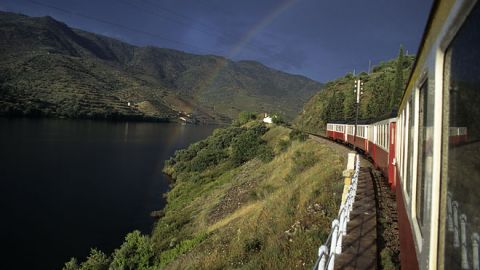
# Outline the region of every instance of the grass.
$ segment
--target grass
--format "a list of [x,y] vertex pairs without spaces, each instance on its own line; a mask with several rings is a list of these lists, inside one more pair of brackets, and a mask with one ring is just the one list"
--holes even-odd
[[[237,168],[227,171],[213,181],[204,186],[190,185],[176,186],[171,192],[185,192],[190,199],[188,203],[182,201],[182,207],[173,207],[177,210],[171,214],[180,219],[184,212],[194,216],[182,230],[187,231],[184,235],[207,231],[208,234],[201,244],[195,246],[182,256],[165,264],[165,269],[214,269],[235,268],[254,269],[263,268],[267,269],[276,268],[288,269],[309,267],[314,263],[318,246],[328,235],[331,221],[336,214],[340,200],[342,186],[341,175],[344,165],[343,158],[324,145],[308,140],[303,142],[299,141],[289,141],[289,145],[275,155],[274,159],[267,163],[251,160]],[[209,213],[221,202],[221,198],[231,189],[253,181],[257,184],[247,191],[247,195],[237,208],[213,223],[208,222]],[[273,126],[262,138],[271,146],[275,148],[281,142],[289,139],[290,130],[283,127]],[[322,205],[324,211],[314,212],[307,210],[315,203]],[[162,233],[163,238],[178,238],[182,233],[175,232],[179,235]],[[288,174],[290,181],[284,181]]]

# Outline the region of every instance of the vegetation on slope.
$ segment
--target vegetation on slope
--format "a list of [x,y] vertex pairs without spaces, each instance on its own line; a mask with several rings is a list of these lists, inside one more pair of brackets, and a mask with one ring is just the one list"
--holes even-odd
[[136,119],[150,119],[164,120],[182,117],[201,122],[228,122],[243,110],[280,112],[290,119],[295,116],[309,97],[321,88],[321,84],[304,77],[273,70],[259,63],[251,61],[234,62],[219,56],[209,55],[195,55],[169,49],[133,46],[111,38],[71,28],[49,17],[34,18],[0,11],[0,115],[26,115],[77,118]]
[[[304,269],[312,266],[316,258],[318,245],[325,240],[330,230],[330,223],[337,214],[343,185],[341,174],[345,160],[328,146],[309,140],[304,134],[276,125],[267,126],[261,122],[253,120],[242,124],[216,130],[210,137],[176,153],[166,164],[164,170],[174,178],[174,185],[167,195],[167,204],[155,226],[151,236],[142,236],[137,233],[130,234],[123,245],[110,256],[99,255],[96,249],[81,265],[73,258],[64,269],[232,269]],[[83,266],[99,262],[101,266],[89,268]]]
[[302,130],[314,133],[324,133],[327,121],[339,121],[354,122],[356,111],[356,95],[354,91],[355,80],[360,79],[364,84],[359,109],[359,119],[368,120],[372,120],[385,118],[391,115],[397,109],[403,93],[404,87],[414,61],[414,56],[405,56],[403,52],[403,48],[401,48],[397,59],[381,63],[373,68],[370,74],[363,72],[356,76],[349,74],[343,77],[330,82],[326,83],[323,90],[312,97],[305,105],[303,110],[294,121],[294,125],[298,128]]

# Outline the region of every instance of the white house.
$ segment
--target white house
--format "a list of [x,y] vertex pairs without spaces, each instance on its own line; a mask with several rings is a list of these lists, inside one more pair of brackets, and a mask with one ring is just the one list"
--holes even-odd
[[272,118],[273,117],[268,116],[267,112],[266,114],[265,112],[265,116],[263,120],[264,123],[273,123]]

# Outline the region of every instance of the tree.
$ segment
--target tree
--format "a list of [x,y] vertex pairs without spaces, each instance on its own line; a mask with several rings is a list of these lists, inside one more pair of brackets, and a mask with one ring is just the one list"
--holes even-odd
[[343,109],[344,115],[344,119],[347,120],[351,120],[355,119],[356,107],[356,92],[355,94],[352,87],[352,90],[347,90],[345,96],[343,104],[344,104]]
[[401,45],[399,50],[399,54],[396,62],[395,77],[394,88],[393,93],[391,97],[390,104],[390,108],[397,106],[400,99],[402,95],[404,88],[403,68],[404,58],[404,49],[402,45]]

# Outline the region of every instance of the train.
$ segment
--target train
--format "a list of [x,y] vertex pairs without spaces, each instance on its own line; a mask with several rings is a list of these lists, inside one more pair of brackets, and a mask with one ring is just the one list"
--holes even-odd
[[396,195],[400,244],[400,260],[402,269],[480,269],[479,255],[480,233],[480,12],[480,3],[475,0],[443,0],[434,2],[415,62],[396,115],[376,122],[357,125],[329,121],[326,126],[326,136],[332,140],[351,145],[371,158],[374,164],[384,175]]

